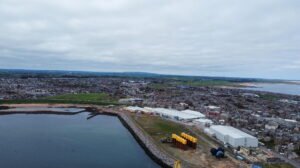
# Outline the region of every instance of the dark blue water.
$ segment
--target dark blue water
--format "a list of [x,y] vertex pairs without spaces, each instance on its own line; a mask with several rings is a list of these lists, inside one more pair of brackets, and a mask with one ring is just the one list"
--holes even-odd
[[73,116],[40,114],[32,115],[21,114],[0,116],[0,168],[116,168],[120,167],[125,168],[154,168],[159,167],[154,161],[149,158],[130,133],[121,123],[116,117],[108,116],[97,116],[87,121],[88,113],[82,113]]
[[296,95],[300,95],[300,85],[293,84],[289,84],[275,83],[276,84],[270,83],[259,83],[254,85],[258,86],[254,88],[243,88],[249,90],[265,91],[277,93],[287,94]]

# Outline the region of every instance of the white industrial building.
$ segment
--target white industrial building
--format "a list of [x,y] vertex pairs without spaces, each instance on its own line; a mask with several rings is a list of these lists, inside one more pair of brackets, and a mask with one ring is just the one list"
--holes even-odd
[[143,107],[133,106],[127,106],[129,107],[125,107],[124,109],[131,112],[138,112],[149,113],[153,113],[153,111],[154,113],[153,108],[147,107],[141,108]]
[[206,105],[206,109],[210,111],[220,111],[220,107],[211,105],[207,106]]
[[213,133],[210,128],[204,128],[204,133],[205,133],[210,136],[213,136],[214,135],[214,131]]
[[142,103],[143,101],[143,99],[139,98],[125,98],[123,99],[119,99],[119,103],[124,104],[133,104]]
[[187,109],[188,110],[185,110],[181,111],[181,112],[192,115],[197,116],[199,118],[205,118],[205,115],[197,111],[195,111]]
[[239,130],[235,128],[230,126],[214,125],[210,127],[210,129],[214,134],[218,140],[222,141],[224,144],[228,144],[234,147],[242,146],[245,147],[258,147],[258,139],[255,137]]
[[186,113],[176,110],[172,109],[160,108],[154,108],[154,114],[155,112],[158,116],[159,115],[164,118],[168,118],[181,121],[191,121],[191,120],[199,118],[198,116]]
[[209,126],[213,125],[213,121],[209,119],[203,118],[199,118],[201,119],[195,119],[194,122],[197,126],[198,125],[203,128],[205,127],[209,127]]
[[154,114],[158,115],[164,118],[167,118],[180,121],[192,121],[196,119],[206,118],[205,117],[205,115],[201,113],[196,111],[190,110],[179,111],[174,109],[160,108],[155,108],[145,107],[143,108],[135,106],[127,106],[129,107],[125,107],[124,109],[131,112],[140,112]]
[[153,108],[149,107],[144,107],[143,110],[144,113],[153,113],[154,112]]
[[135,106],[127,106],[129,107],[125,107],[124,109],[131,112],[138,112],[143,110],[143,108]]

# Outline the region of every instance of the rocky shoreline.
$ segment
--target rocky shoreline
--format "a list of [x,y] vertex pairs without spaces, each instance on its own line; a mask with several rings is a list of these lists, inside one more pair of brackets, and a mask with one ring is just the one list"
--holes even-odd
[[137,127],[135,123],[133,123],[131,119],[126,114],[121,112],[117,112],[114,110],[101,109],[95,110],[98,108],[94,108],[93,111],[99,113],[103,115],[110,115],[117,116],[121,122],[130,132],[136,140],[148,155],[157,163],[164,168],[172,168],[175,161],[174,159],[170,157],[159,149],[153,142],[150,137],[146,135]]
[[157,146],[153,143],[151,139],[144,134],[139,128],[137,128],[135,124],[131,121],[127,115],[123,113],[119,113],[118,116],[121,121],[125,127],[129,130],[138,142],[150,157],[163,167],[169,168],[173,168],[172,167],[175,161],[173,158],[171,158],[164,153],[159,150]]

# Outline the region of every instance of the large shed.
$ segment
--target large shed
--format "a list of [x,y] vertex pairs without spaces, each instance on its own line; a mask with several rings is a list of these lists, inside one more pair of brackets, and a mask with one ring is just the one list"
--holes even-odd
[[194,123],[201,126],[202,127],[207,127],[213,124],[213,121],[209,119],[203,118],[198,119],[194,120]]
[[184,113],[180,111],[173,109],[159,108],[155,108],[153,109],[155,113],[161,116],[161,117],[168,118],[181,121],[193,121],[191,120],[196,119],[200,117],[190,114]]
[[234,147],[242,146],[245,147],[258,147],[258,139],[255,137],[239,130],[235,128],[230,126],[214,125],[210,127],[211,131],[215,134],[216,138],[221,141],[225,144],[228,144]]
[[205,115],[200,112],[192,110],[186,109],[188,110],[185,110],[181,111],[181,112],[191,115],[197,116],[199,118],[205,118]]
[[143,111],[143,108],[135,106],[127,106],[129,107],[125,107],[124,109],[131,112],[136,112]]

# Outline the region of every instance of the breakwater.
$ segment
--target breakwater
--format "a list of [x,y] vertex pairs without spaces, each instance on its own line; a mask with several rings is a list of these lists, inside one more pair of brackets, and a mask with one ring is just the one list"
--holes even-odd
[[119,113],[118,116],[120,120],[126,128],[130,131],[137,141],[151,158],[157,162],[157,163],[163,167],[170,168],[172,168],[173,165],[175,160],[171,158],[164,153],[159,149],[158,148],[149,137],[148,137],[138,128],[136,126],[127,115],[123,113]]
[[[117,116],[122,123],[131,133],[136,140],[149,156],[156,162],[161,166],[165,168],[172,168],[175,161],[175,160],[167,155],[163,152],[156,146],[151,138],[143,133],[140,128],[138,128],[134,122],[125,114],[127,113],[117,112],[115,110],[99,109],[98,109],[98,113],[104,115],[110,115]],[[94,112],[97,111],[97,110],[94,110]]]

